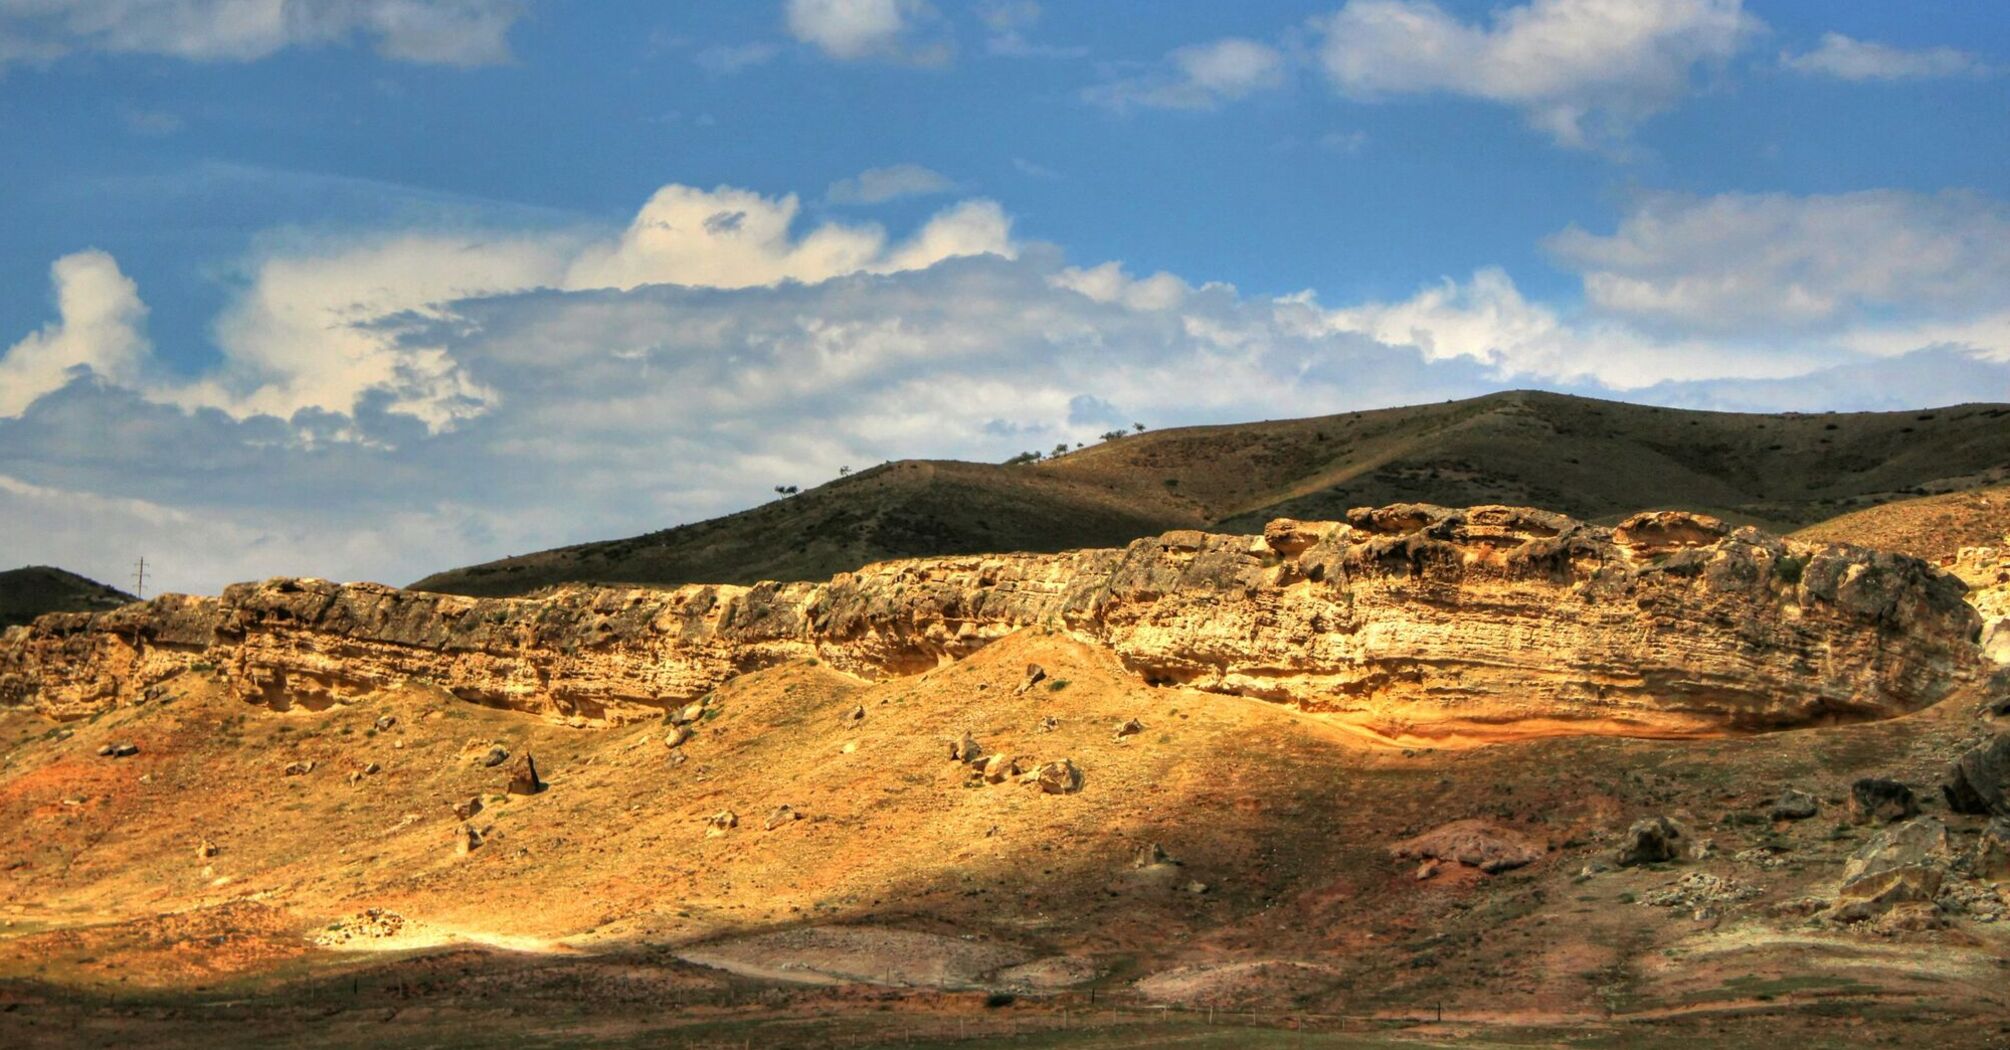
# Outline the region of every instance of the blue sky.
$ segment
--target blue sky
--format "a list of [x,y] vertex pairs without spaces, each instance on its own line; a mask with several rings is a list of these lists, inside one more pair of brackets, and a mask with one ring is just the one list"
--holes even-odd
[[1530,386],[1672,404],[1745,409],[1891,408],[2010,397],[2010,18],[1997,4],[1354,0],[1271,4],[866,0],[675,4],[536,0],[0,0],[0,563],[53,562],[112,579],[144,551],[168,586],[195,590],[282,571],[399,582],[445,565],[704,518],[853,466],[910,455],[1000,459],[1135,420],[1158,426],[1326,412]]

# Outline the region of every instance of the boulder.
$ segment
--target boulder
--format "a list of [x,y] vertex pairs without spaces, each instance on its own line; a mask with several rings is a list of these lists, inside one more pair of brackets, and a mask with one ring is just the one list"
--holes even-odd
[[1146,727],[1138,718],[1130,718],[1118,726],[1115,732],[1114,739],[1121,740],[1144,732]]
[[1139,848],[1133,860],[1132,867],[1136,869],[1143,869],[1167,865],[1175,865],[1179,863],[1155,841]]
[[1991,819],[1978,836],[1977,840],[1964,858],[1964,866],[1978,877],[1992,881],[2000,881],[2010,877],[2010,817],[1996,816]]
[[674,750],[693,737],[693,732],[688,725],[674,725],[664,739],[665,746]]
[[951,742],[949,748],[949,756],[951,760],[968,764],[975,764],[982,758],[984,753],[982,748],[972,735],[966,732],[960,739]]
[[522,795],[533,795],[543,791],[547,786],[539,777],[533,756],[527,752],[517,758],[510,771],[510,777],[506,789],[509,794]]
[[196,849],[196,855],[198,859],[206,859],[214,857],[220,853],[220,846],[206,837],[199,837]]
[[1683,836],[1681,827],[1664,815],[1638,821],[1631,825],[1625,834],[1615,856],[1616,863],[1622,867],[1670,861],[1679,857],[1681,848],[1679,843]]
[[456,818],[464,822],[469,820],[475,815],[480,813],[484,808],[481,798],[477,795],[453,804],[452,810]]
[[1946,826],[1934,817],[1916,817],[1880,830],[1846,862],[1837,896],[1844,902],[1865,904],[1855,911],[1878,913],[1894,904],[1910,901],[1931,901],[1938,893],[1952,855]]
[[386,714],[375,720],[373,728],[380,733],[387,731],[397,724],[398,718],[394,715]]
[[670,713],[669,718],[674,725],[686,725],[698,721],[704,714],[704,703],[700,701],[694,701]]
[[297,760],[286,765],[283,769],[283,775],[290,777],[306,775],[312,772],[317,765],[313,760]]
[[1819,801],[1812,793],[1790,788],[1783,791],[1779,797],[1770,807],[1769,818],[1775,822],[1804,820],[1816,816],[1820,809]]
[[706,819],[706,837],[713,837],[723,836],[738,826],[738,819],[736,814],[729,810],[722,810],[712,815]]
[[1023,694],[1047,677],[1047,672],[1038,663],[1030,663],[1026,669],[1024,678],[1015,691],[1015,694]]
[[791,806],[787,804],[782,804],[775,809],[764,822],[764,829],[770,831],[774,830],[779,827],[802,819],[802,814]]
[[1392,845],[1389,850],[1394,859],[1455,862],[1492,874],[1524,866],[1542,857],[1545,848],[1515,832],[1478,819],[1467,819],[1448,823]]
[[1856,823],[1894,823],[1914,817],[1919,813],[1916,797],[1908,786],[1895,780],[1880,778],[1862,778],[1852,783],[1849,807],[1850,819]]
[[459,826],[454,836],[456,854],[464,856],[479,848],[483,843],[483,836],[473,825],[464,823]]
[[991,756],[982,763],[981,772],[983,780],[989,783],[999,783],[1010,777],[1020,774],[1020,766],[1016,757],[1000,753]]
[[1035,728],[1035,732],[1052,732],[1059,728],[1059,722],[1057,718],[1053,716],[1044,716]]
[[1082,771],[1069,759],[1040,764],[1029,776],[1044,794],[1066,794],[1080,791],[1084,782]]
[[500,745],[495,745],[477,759],[479,764],[487,768],[493,768],[501,765],[511,757],[508,749]]
[[863,705],[856,705],[842,717],[842,724],[847,727],[855,726],[863,722],[868,715]]
[[1969,751],[1957,759],[1941,789],[1950,809],[1957,813],[1977,815],[2010,815],[2010,797],[2006,797],[2006,790],[2010,790],[2010,733],[2005,733]]

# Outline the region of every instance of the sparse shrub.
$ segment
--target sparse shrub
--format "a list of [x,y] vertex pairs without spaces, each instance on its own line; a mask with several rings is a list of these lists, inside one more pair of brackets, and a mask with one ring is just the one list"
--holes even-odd
[[1797,585],[1801,580],[1806,567],[1806,559],[1791,555],[1782,555],[1774,564],[1773,570],[1775,576],[1790,585]]
[[1053,679],[1048,685],[1049,692],[1058,692],[1063,690],[1070,684],[1068,679]]

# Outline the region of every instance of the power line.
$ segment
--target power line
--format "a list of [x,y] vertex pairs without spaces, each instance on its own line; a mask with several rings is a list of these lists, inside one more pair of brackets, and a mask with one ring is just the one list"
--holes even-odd
[[141,556],[136,563],[134,575],[135,591],[135,598],[144,598],[144,586],[146,575],[146,564],[144,556]]

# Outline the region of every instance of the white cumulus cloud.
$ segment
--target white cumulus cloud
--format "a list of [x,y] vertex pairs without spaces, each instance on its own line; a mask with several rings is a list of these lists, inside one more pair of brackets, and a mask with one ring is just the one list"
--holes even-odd
[[1730,59],[1755,35],[1762,23],[1742,10],[1741,0],[1537,0],[1496,9],[1487,24],[1466,23],[1428,0],[1351,0],[1334,14],[1317,20],[1320,63],[1335,86],[1346,95],[1365,98],[1406,94],[1445,93],[1487,100],[1519,109],[1528,121],[1566,146],[1581,147],[1624,135],[1638,122],[1670,108],[1690,90],[1694,69]]
[[1609,235],[1573,227],[1549,239],[1548,246],[1559,259],[1582,273],[1586,298],[1595,306],[1616,315],[1698,331],[1759,331],[1775,333],[1861,322],[1890,315],[1962,317],[2003,307],[2010,282],[2010,205],[1970,192],[1919,193],[1896,190],[1873,190],[1831,195],[1727,194],[1705,197],[1658,195],[1642,200]]
[[123,382],[134,383],[151,348],[143,329],[147,312],[134,282],[121,272],[114,258],[103,251],[89,250],[66,255],[51,265],[51,276],[56,298],[57,320],[13,345],[0,358],[0,417],[19,415],[33,400],[68,383],[74,369],[85,368],[101,376]]
[[877,59],[924,65],[942,65],[952,57],[952,48],[946,39],[926,37],[925,29],[939,17],[926,0],[787,0],[784,19],[787,30],[796,40],[814,46],[831,58],[846,61]]

